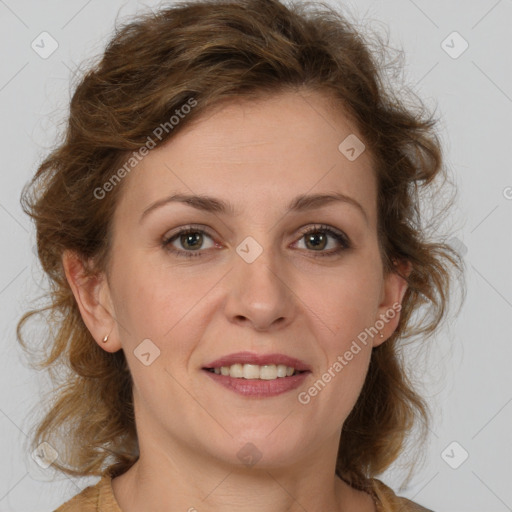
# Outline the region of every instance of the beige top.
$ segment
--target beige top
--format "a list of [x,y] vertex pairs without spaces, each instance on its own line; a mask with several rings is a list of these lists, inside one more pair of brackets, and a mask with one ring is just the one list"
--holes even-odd
[[[122,512],[115,498],[111,485],[112,477],[108,474],[104,474],[98,483],[92,486],[88,486],[81,492],[55,510],[54,512]],[[375,500],[377,512],[383,512],[385,505],[394,512],[433,512],[405,498],[396,496],[394,492],[382,482],[377,479],[373,479],[377,484],[378,490],[377,492],[378,496]]]

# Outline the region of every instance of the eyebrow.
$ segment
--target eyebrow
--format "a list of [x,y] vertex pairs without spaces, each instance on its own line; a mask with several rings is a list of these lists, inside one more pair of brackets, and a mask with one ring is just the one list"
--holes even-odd
[[[148,206],[141,215],[140,222],[152,211],[170,203],[183,203],[201,211],[236,216],[238,213],[232,204],[210,196],[201,195],[174,194],[157,201]],[[339,202],[349,204],[357,208],[365,219],[366,223],[369,223],[368,215],[360,203],[353,198],[344,194],[338,193],[300,195],[293,199],[288,206],[287,212],[298,212],[316,209],[334,202]]]

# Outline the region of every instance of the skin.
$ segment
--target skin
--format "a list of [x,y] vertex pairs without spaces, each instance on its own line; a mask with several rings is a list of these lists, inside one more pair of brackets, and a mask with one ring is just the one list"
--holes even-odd
[[[134,399],[141,458],[130,470],[112,481],[113,492],[123,511],[151,510],[276,512],[313,510],[374,511],[370,496],[352,488],[333,473],[341,429],[362,388],[373,347],[383,343],[397,327],[399,314],[384,324],[382,335],[373,338],[306,406],[297,400],[298,393],[308,389],[350,346],[357,336],[402,300],[407,283],[395,273],[384,275],[377,238],[376,182],[369,150],[350,162],[337,148],[348,135],[359,132],[342,112],[334,110],[318,92],[288,92],[260,100],[229,102],[186,128],[164,145],[153,150],[126,178],[114,218],[110,268],[96,279],[82,279],[82,265],[67,251],[62,260],[85,323],[99,345],[108,352],[124,349],[134,383]],[[300,388],[271,398],[242,397],[212,381],[201,368],[221,356],[244,350],[260,353],[276,352],[299,358],[311,366],[312,372]],[[140,218],[147,206],[174,193],[205,194],[230,202],[239,212],[235,215],[199,211],[183,203],[169,203]],[[304,212],[286,212],[286,205],[299,194],[342,192],[359,203],[365,213],[348,202],[329,203]],[[202,243],[176,238],[171,246],[178,250],[202,252],[201,257],[180,257],[162,247],[162,240],[192,222],[207,227]],[[328,245],[311,246],[299,229],[324,224],[347,235],[352,245],[333,256],[317,256],[342,246],[333,237],[317,229]],[[263,253],[250,265],[236,253],[236,247],[249,235],[263,247]],[[161,353],[149,366],[143,365],[133,352],[148,337]],[[236,453],[249,442],[256,446],[262,458],[249,468],[242,464]],[[110,332],[107,344],[101,341]]]

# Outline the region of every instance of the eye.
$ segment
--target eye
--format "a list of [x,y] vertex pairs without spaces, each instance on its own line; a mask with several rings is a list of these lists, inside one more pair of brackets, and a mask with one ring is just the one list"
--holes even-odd
[[[302,236],[300,241],[304,240],[306,249],[312,252],[316,252],[315,257],[334,256],[350,248],[351,246],[349,239],[344,233],[324,225],[317,225],[302,231]],[[327,251],[324,250],[329,246],[329,239],[330,237],[333,241],[334,249]]]
[[[220,244],[216,243],[213,238],[203,226],[195,226],[191,225],[180,229],[166,238],[162,242],[162,247],[166,250],[180,257],[198,257],[203,256],[204,251],[215,247],[220,248]],[[297,245],[301,240],[305,240],[305,251],[316,253],[313,257],[320,257],[335,256],[344,251],[352,247],[348,237],[342,232],[325,225],[315,225],[302,230],[300,240],[293,245]],[[205,240],[210,240],[210,245],[204,248]],[[325,250],[330,245],[334,245],[330,250]],[[329,238],[334,242],[329,243]]]
[[[203,250],[217,246],[210,235],[201,227],[188,226],[171,235],[162,241],[162,247],[178,256],[191,257],[201,256]],[[209,247],[204,247],[203,245],[206,239],[210,239],[212,242]],[[176,245],[180,245],[182,249],[176,247]]]

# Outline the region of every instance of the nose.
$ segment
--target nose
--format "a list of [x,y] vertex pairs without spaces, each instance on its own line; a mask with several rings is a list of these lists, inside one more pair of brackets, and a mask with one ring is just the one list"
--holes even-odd
[[229,321],[243,326],[249,324],[255,331],[266,331],[276,329],[281,329],[292,321],[296,309],[294,295],[289,282],[290,278],[283,265],[278,263],[275,254],[269,249],[265,249],[251,264],[236,253],[233,270],[229,273],[227,299],[225,305],[225,313]]

